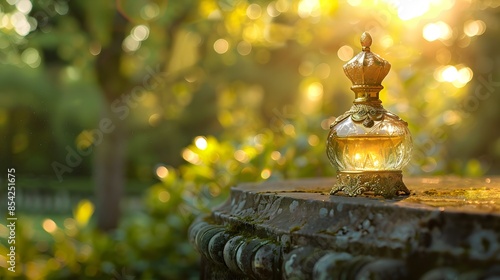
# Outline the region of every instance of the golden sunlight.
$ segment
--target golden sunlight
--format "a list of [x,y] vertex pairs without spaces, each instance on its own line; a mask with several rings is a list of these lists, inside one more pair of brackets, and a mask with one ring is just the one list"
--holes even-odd
[[216,40],[213,46],[214,50],[219,54],[223,54],[227,52],[229,48],[229,44],[227,40],[223,39],[219,39],[217,40]]
[[423,37],[428,41],[434,41],[439,39],[446,40],[451,38],[452,36],[452,30],[450,26],[446,23],[442,21],[441,21],[434,23],[430,23],[424,26],[423,31]]
[[479,20],[470,20],[464,23],[464,32],[467,36],[471,37],[480,35],[484,33],[486,29],[486,25],[483,21]]
[[418,1],[410,0],[385,0],[385,2],[393,6],[397,9],[398,16],[401,20],[406,21],[420,17],[425,15],[430,12],[437,12],[450,9],[455,5],[455,0],[422,0]]
[[195,145],[198,149],[203,150],[205,150],[207,148],[208,144],[206,138],[202,136],[197,136],[195,139]]
[[163,166],[160,166],[156,168],[156,175],[160,178],[165,178],[169,175],[169,171],[167,167]]
[[45,219],[42,224],[43,229],[47,232],[49,233],[53,233],[57,230],[57,226],[55,222],[51,219]]

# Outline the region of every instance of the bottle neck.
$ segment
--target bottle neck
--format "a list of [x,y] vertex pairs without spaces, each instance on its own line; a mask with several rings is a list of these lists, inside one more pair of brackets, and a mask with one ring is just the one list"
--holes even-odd
[[355,94],[355,99],[353,103],[357,104],[361,103],[366,104],[366,103],[375,104],[380,104],[382,103],[380,99],[379,98],[379,93],[383,88],[383,86],[379,85],[373,86],[375,85],[355,85],[350,88],[352,89]]

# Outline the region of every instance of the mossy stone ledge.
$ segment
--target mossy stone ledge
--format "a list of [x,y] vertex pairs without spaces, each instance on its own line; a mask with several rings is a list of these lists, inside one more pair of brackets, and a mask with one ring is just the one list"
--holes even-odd
[[368,194],[358,197],[328,194],[336,181],[331,178],[241,184],[233,188],[227,201],[208,216],[199,217],[190,227],[189,238],[201,255],[202,279],[437,279],[492,279],[500,276],[500,177],[468,179],[453,177],[430,177],[426,178],[406,178],[405,183],[411,191],[410,195],[386,199]]

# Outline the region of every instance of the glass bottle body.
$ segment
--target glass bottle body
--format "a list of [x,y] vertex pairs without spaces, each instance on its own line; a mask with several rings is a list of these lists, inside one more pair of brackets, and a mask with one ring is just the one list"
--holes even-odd
[[396,116],[390,113],[385,113],[380,120],[374,121],[372,126],[368,127],[361,122],[354,121],[351,117],[347,117],[334,125],[331,129],[328,139],[328,154],[333,165],[341,172],[387,171],[399,171],[410,161],[412,146],[412,139],[406,123]]

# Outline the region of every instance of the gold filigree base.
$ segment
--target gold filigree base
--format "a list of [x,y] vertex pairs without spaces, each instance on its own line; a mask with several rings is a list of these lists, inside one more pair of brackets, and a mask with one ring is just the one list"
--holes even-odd
[[403,194],[408,196],[410,192],[403,182],[402,177],[402,171],[374,171],[352,172],[343,171],[337,173],[337,181],[336,186],[333,187],[330,194],[333,195],[341,191],[347,195],[352,196],[356,196],[364,193],[371,192],[375,195],[379,195],[384,197],[389,198]]

